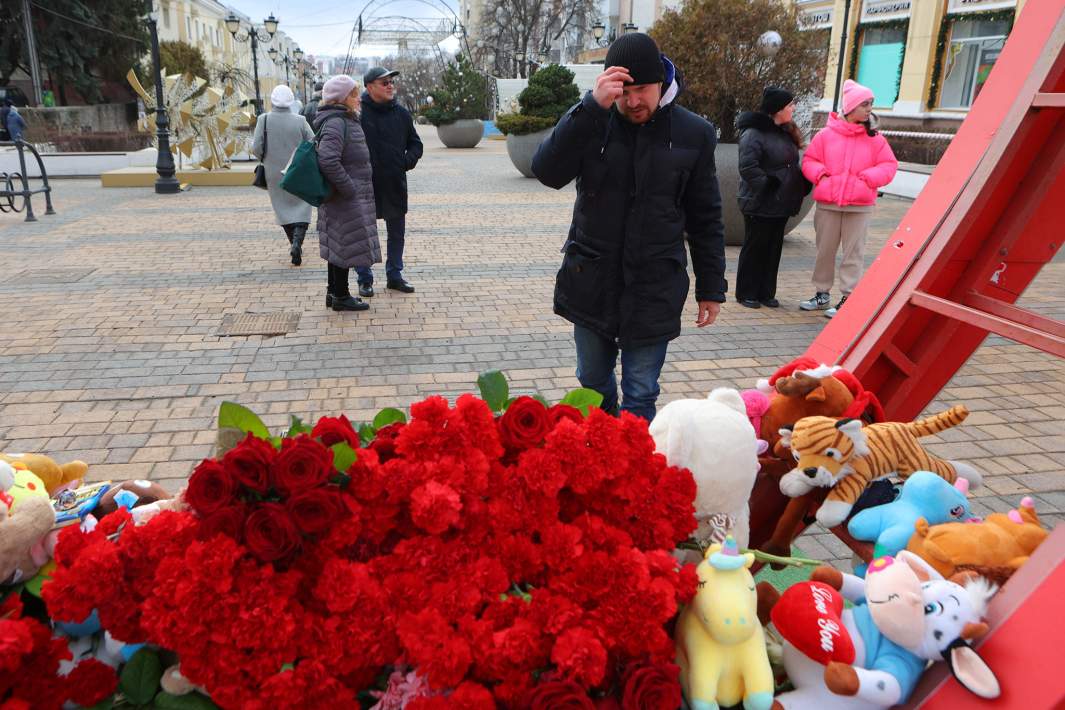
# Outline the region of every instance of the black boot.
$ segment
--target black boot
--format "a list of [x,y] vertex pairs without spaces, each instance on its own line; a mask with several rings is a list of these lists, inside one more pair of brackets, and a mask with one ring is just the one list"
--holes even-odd
[[295,266],[300,266],[302,262],[302,247],[307,229],[307,225],[303,224],[296,224],[293,231],[292,245],[290,249],[291,263]]

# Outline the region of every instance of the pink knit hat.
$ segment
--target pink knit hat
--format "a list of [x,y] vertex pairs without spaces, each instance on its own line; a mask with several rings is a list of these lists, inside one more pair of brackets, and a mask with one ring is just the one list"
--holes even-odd
[[865,101],[874,99],[874,95],[872,90],[852,80],[848,79],[844,83],[842,91],[842,113],[844,116],[850,113],[862,103]]
[[323,103],[332,104],[337,104],[342,103],[349,94],[356,88],[357,84],[351,77],[344,75],[339,75],[331,78],[325,82],[322,91],[322,99]]

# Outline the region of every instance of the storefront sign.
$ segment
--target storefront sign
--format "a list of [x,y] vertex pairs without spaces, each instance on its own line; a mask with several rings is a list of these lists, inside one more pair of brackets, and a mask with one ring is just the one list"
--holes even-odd
[[957,14],[971,12],[978,12],[1012,8],[1016,6],[1016,0],[948,0],[948,14]]
[[911,10],[911,0],[864,0],[861,17],[861,23],[875,22],[908,18]]
[[799,13],[799,21],[800,29],[805,30],[830,29],[832,27],[834,11],[833,6],[825,6],[816,8],[801,9]]

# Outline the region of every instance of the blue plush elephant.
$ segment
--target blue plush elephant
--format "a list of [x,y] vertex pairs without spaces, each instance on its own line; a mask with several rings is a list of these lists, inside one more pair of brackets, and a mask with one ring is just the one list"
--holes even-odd
[[[971,517],[971,511],[966,495],[969,485],[967,480],[959,478],[952,485],[938,475],[927,471],[916,471],[904,482],[899,497],[893,502],[863,510],[854,516],[848,523],[848,530],[854,538],[875,543],[873,558],[897,554],[906,547],[915,530],[914,526],[918,518],[923,517],[932,525],[949,522],[963,521]],[[865,577],[866,565],[855,566],[855,575]]]

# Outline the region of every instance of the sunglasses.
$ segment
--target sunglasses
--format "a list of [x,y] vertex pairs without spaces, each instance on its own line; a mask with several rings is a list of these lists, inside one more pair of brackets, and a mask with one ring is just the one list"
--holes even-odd
[[384,79],[377,82],[380,86],[385,87],[395,86],[397,84],[396,80],[392,79]]

